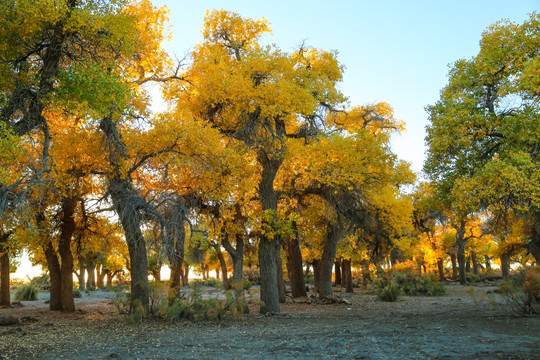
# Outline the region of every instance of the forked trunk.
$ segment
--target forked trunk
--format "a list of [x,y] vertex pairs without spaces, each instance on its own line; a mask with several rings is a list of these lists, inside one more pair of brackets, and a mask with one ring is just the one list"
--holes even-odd
[[322,256],[319,267],[318,292],[320,297],[327,297],[332,296],[333,292],[332,285],[332,273],[338,242],[342,237],[344,231],[338,214],[338,223],[334,224],[328,223],[327,235],[324,243]]

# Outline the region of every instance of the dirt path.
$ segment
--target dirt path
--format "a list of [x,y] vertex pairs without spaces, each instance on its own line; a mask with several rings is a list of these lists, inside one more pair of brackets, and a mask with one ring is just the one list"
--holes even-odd
[[[110,301],[98,296],[90,300],[83,298],[77,304],[79,310],[73,314],[50,313],[43,304],[20,308],[0,309],[0,315],[29,316],[37,320],[7,327],[0,327],[0,359],[55,359],[59,358],[80,359],[249,359],[318,358],[355,359],[540,359],[540,317],[515,317],[500,309],[491,309],[486,305],[476,305],[466,292],[466,287],[452,285],[447,296],[434,298],[426,297],[404,297],[396,303],[377,302],[373,295],[354,294],[348,297],[353,305],[321,305],[289,303],[282,306],[282,317],[264,317],[254,314],[215,323],[195,323],[185,322],[170,324],[157,321],[148,321],[141,324],[127,325],[121,316],[116,314]],[[476,291],[482,295],[487,289],[481,288]]]

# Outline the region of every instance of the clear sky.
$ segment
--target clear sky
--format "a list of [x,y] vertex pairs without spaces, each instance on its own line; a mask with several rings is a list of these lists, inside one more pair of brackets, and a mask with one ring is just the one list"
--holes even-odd
[[438,100],[439,92],[447,81],[448,65],[461,58],[470,58],[479,52],[478,43],[484,30],[491,24],[501,19],[506,19],[518,23],[525,21],[531,12],[540,10],[540,0],[463,0],[367,1],[337,0],[333,2],[316,0],[309,1],[291,0],[287,1],[227,0],[174,1],[154,0],[156,6],[166,5],[170,10],[170,21],[173,40],[164,46],[169,52],[181,58],[187,53],[202,39],[201,30],[206,9],[224,9],[238,12],[241,16],[253,18],[265,17],[271,24],[273,35],[264,38],[263,42],[274,43],[284,51],[292,51],[305,40],[306,45],[327,50],[338,50],[340,62],[346,67],[341,88],[344,94],[349,97],[352,105],[386,101],[394,108],[397,117],[406,122],[407,132],[392,139],[393,150],[403,159],[411,162],[415,171],[421,171],[424,155],[424,141],[427,116],[424,108]]

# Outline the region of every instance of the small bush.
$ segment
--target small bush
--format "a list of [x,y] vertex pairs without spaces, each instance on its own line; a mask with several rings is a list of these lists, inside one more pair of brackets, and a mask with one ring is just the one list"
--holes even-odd
[[38,289],[35,285],[31,284],[27,284],[22,286],[17,289],[14,295],[14,300],[17,301],[34,301],[38,300]]
[[82,294],[79,288],[74,288],[73,291],[73,297],[76,298],[81,298],[82,296]]
[[513,278],[501,282],[499,286],[499,291],[503,298],[508,308],[515,313],[519,315],[531,315],[539,313],[540,293],[540,268],[536,267],[529,268],[520,270],[518,274]]
[[404,273],[398,272],[393,275],[392,279],[403,291],[406,295],[413,296],[423,295],[426,296],[442,296],[446,294],[446,287],[444,283],[439,282],[435,274],[428,274],[423,276],[419,276],[413,273]]
[[398,300],[399,297],[402,293],[402,289],[396,284],[390,284],[386,286],[377,290],[377,298],[382,301],[390,302],[394,302]]
[[210,287],[223,288],[223,282],[219,280],[214,278],[204,280],[200,279],[195,279],[189,282],[190,287],[197,287],[206,286]]
[[466,279],[467,283],[473,284],[479,281],[480,281],[480,276],[475,274],[472,272],[467,272],[466,275]]
[[50,279],[48,274],[45,274],[35,277],[30,280],[30,284],[31,284],[39,289],[49,289],[50,287]]

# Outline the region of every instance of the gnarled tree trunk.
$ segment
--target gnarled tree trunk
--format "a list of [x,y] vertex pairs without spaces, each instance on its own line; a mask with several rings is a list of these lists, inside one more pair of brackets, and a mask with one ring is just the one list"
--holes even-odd
[[351,260],[345,258],[342,262],[343,266],[343,270],[342,283],[344,283],[346,287],[346,292],[349,293],[353,293],[353,282],[352,275]]
[[[278,234],[265,232],[260,237],[258,253],[260,270],[260,296],[261,302],[260,313],[279,313],[280,309],[279,304],[279,294],[276,261],[276,241],[280,241]],[[263,225],[269,228],[271,232],[275,227],[277,212],[278,195],[273,186],[274,180],[282,160],[270,159],[268,155],[261,149],[258,155],[259,162],[262,167],[262,174],[258,189],[259,196],[264,214]]]
[[329,222],[326,237],[324,244],[322,257],[319,265],[318,292],[320,297],[327,297],[332,296],[333,292],[332,285],[332,273],[337,247],[338,241],[342,238],[344,230],[339,214],[337,223],[333,223]]

